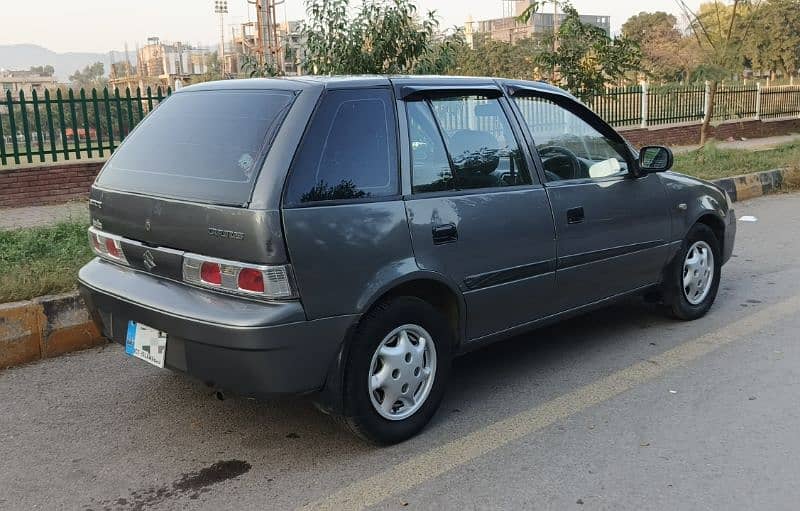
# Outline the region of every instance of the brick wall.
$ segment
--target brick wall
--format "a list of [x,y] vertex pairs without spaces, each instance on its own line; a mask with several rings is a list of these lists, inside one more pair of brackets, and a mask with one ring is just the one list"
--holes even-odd
[[65,162],[61,164],[8,170],[0,168],[0,207],[16,207],[60,203],[88,197],[90,187],[104,162],[73,163]]
[[[757,120],[735,121],[727,121],[711,127],[709,137],[722,141],[732,137],[737,138],[756,138],[788,134],[800,132],[800,119],[783,119],[763,121]],[[637,128],[620,130],[621,134],[636,146],[651,145],[665,145],[670,146],[693,145],[698,143],[700,135],[700,124],[681,124],[683,125],[657,126],[645,129]]]

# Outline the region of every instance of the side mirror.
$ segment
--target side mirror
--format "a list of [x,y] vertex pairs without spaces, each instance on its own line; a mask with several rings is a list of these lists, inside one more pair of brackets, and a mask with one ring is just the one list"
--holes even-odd
[[673,156],[672,152],[669,148],[661,146],[645,146],[640,149],[639,154],[639,168],[642,173],[661,172],[669,170],[673,164]]

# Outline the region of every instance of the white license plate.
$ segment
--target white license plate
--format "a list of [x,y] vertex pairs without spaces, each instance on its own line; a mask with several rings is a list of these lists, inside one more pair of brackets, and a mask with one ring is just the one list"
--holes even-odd
[[129,320],[126,338],[126,354],[139,358],[160,368],[164,367],[166,348],[167,334],[145,325]]

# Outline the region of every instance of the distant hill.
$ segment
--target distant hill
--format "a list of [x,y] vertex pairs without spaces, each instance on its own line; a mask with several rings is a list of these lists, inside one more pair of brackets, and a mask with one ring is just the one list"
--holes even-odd
[[[51,65],[55,68],[55,74],[59,81],[66,82],[69,76],[77,70],[96,62],[103,62],[107,75],[109,68],[109,53],[73,52],[58,53],[43,47],[33,44],[13,44],[11,45],[0,45],[0,69],[26,70],[32,66]],[[117,59],[121,58],[121,54],[117,51]]]

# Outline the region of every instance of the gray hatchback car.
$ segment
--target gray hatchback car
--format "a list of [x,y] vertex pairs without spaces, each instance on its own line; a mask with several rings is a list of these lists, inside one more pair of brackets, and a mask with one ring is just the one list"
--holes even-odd
[[672,152],[656,145],[637,151],[596,115],[565,91],[542,83],[488,78],[424,77],[331,77],[229,81],[199,84],[179,90],[147,116],[107,162],[91,190],[89,239],[97,257],[79,271],[80,290],[105,336],[124,345],[127,353],[157,366],[184,372],[218,389],[253,397],[313,393],[317,404],[367,440],[385,444],[401,441],[419,432],[435,413],[444,393],[454,355],[636,294],[657,297],[677,319],[694,319],[708,312],[717,293],[721,267],[731,255],[737,225],[727,193],[709,183],[671,172]]

